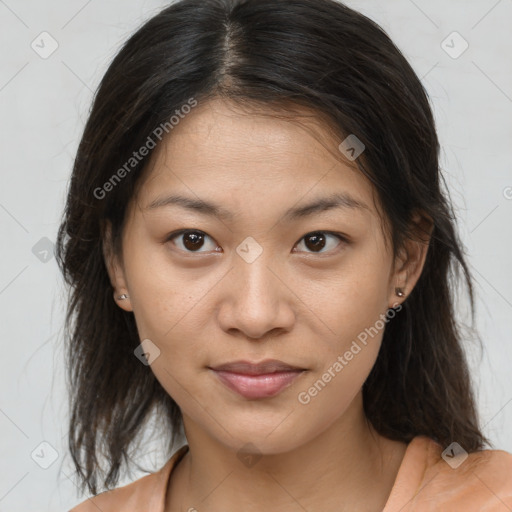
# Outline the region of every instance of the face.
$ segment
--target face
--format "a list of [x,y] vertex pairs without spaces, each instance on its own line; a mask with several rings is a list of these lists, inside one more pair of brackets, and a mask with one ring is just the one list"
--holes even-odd
[[[199,106],[179,123],[160,150],[127,213],[122,246],[122,258],[109,260],[111,278],[117,293],[128,293],[129,299],[118,304],[134,313],[139,333],[153,359],[149,368],[183,412],[186,431],[195,429],[236,450],[250,441],[263,453],[285,452],[310,441],[341,419],[359,392],[377,357],[390,306],[398,304],[394,286],[412,286],[419,272],[407,270],[405,261],[394,261],[384,234],[372,184],[337,150],[339,143],[321,125],[308,127],[270,116],[242,113],[232,105],[216,100]],[[259,362],[273,358],[304,371],[256,383],[255,377],[237,381],[244,395],[230,388],[212,368],[234,361]],[[276,394],[275,379],[285,386]],[[323,206],[321,202],[337,200],[337,205]]]

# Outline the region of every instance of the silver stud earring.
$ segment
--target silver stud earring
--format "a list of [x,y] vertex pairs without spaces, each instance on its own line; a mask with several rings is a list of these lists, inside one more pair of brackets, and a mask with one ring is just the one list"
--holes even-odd
[[402,297],[406,296],[405,295],[402,289],[400,288],[395,288],[395,292],[397,296]]
[[123,294],[119,296],[118,295],[117,300],[124,300],[128,298],[128,295],[127,294]]

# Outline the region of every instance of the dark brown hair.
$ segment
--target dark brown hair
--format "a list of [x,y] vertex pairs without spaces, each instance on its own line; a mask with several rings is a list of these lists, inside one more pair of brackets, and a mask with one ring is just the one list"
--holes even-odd
[[[117,484],[122,463],[130,462],[131,448],[150,418],[163,420],[169,455],[182,430],[180,409],[151,373],[133,354],[140,342],[133,315],[116,306],[103,255],[103,227],[108,219],[112,226],[112,238],[117,251],[127,206],[153,151],[134,163],[131,159],[157,129],[193,98],[200,103],[217,95],[242,104],[255,103],[264,107],[292,105],[307,107],[337,125],[340,135],[355,134],[365,145],[364,157],[357,160],[358,167],[373,183],[391,228],[391,238],[395,252],[408,233],[412,212],[420,210],[432,219],[434,228],[423,272],[403,307],[386,327],[379,356],[363,388],[364,408],[368,419],[382,436],[405,442],[422,433],[445,446],[455,440],[469,452],[479,450],[487,442],[480,430],[462,342],[461,327],[454,317],[455,284],[461,281],[466,285],[474,318],[473,284],[455,228],[455,218],[439,168],[439,144],[427,93],[408,62],[382,29],[370,19],[333,0],[179,0],[145,23],[122,47],[101,81],[76,155],[64,217],[58,233],[57,258],[70,290],[66,322],[67,356],[71,414],[68,446],[84,487],[96,495],[99,483],[109,489]],[[125,165],[121,181],[111,182],[113,175]],[[101,455],[108,461],[102,475]]]

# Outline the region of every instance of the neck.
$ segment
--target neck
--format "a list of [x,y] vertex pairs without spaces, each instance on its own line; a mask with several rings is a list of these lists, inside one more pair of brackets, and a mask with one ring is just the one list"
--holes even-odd
[[344,510],[373,511],[382,510],[388,498],[407,445],[381,437],[367,422],[363,412],[362,396],[358,395],[344,415],[310,441],[286,453],[264,455],[245,465],[241,463],[236,452],[208,436],[204,431],[191,423],[189,418],[184,418],[189,450],[173,472],[168,491],[167,512],[182,510],[241,510],[253,512],[276,510],[291,512],[302,510],[327,512]]

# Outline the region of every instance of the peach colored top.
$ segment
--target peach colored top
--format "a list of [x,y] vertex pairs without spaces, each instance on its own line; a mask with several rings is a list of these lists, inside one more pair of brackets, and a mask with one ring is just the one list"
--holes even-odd
[[[426,436],[417,436],[408,445],[389,497],[382,512],[512,512],[512,454],[499,450],[485,450],[473,453],[456,468],[452,468],[441,456],[444,448]],[[130,484],[116,489],[104,492],[77,505],[71,512],[165,512],[165,496],[171,472],[188,450],[188,444],[178,450],[159,471],[149,474]]]

